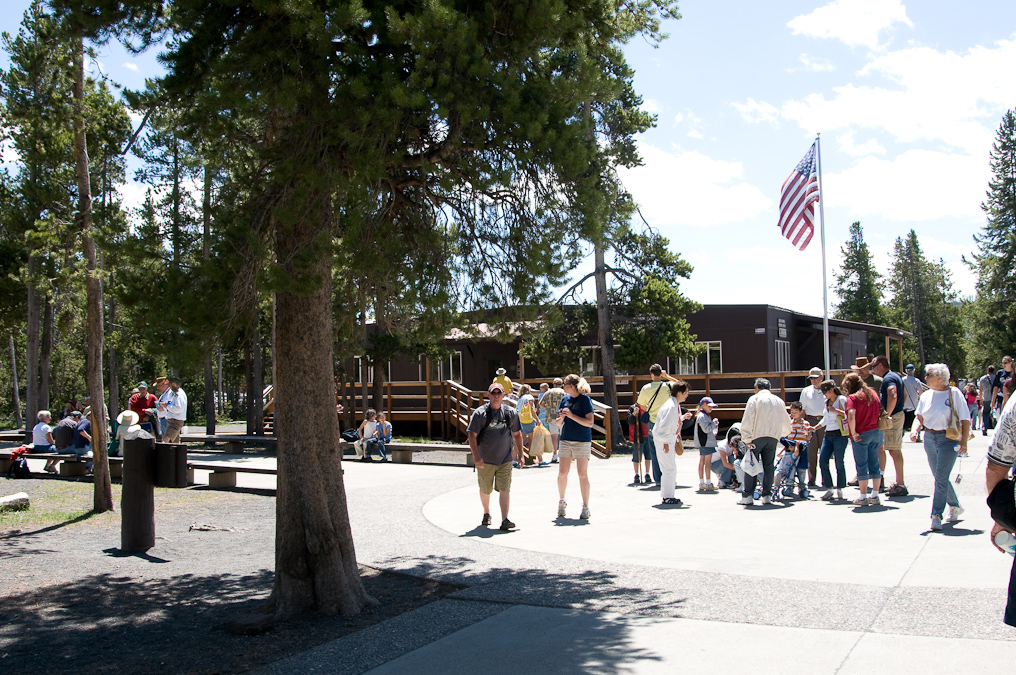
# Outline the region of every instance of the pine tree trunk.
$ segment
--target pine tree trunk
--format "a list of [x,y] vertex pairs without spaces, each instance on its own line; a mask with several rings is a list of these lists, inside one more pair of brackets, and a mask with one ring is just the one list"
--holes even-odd
[[29,255],[27,266],[28,273],[27,292],[26,342],[26,402],[25,421],[27,437],[31,443],[31,428],[36,424],[39,407],[39,367],[40,333],[41,328],[40,295],[35,286],[34,279],[38,264],[35,256]]
[[[598,338],[601,349],[604,399],[605,404],[610,407],[609,420],[605,420],[604,426],[610,425],[612,444],[618,444],[624,438],[617,412],[618,405],[611,319],[606,281],[605,255],[602,239],[594,243],[595,267],[595,282],[597,301],[598,327]],[[613,448],[607,448],[608,452]]]
[[15,428],[21,428],[23,423],[20,398],[17,366],[15,345],[14,344],[13,335],[9,333],[9,347],[11,364],[12,382],[12,399],[14,410],[15,424]]
[[97,272],[96,251],[92,229],[92,205],[84,121],[84,80],[83,39],[79,28],[74,43],[74,63],[75,77],[74,94],[75,104],[74,127],[74,144],[78,193],[78,223],[81,234],[86,270],[86,296],[87,316],[86,339],[86,382],[89,396],[92,403],[91,412],[94,484],[93,509],[99,513],[113,510],[113,504],[107,452],[109,438],[103,386],[103,304],[101,278]]
[[[204,370],[204,409],[206,421],[205,433],[210,436],[215,434],[216,426],[215,383],[213,377],[212,350],[210,345],[205,349]],[[203,227],[202,238],[202,257],[206,265],[210,259],[211,196],[212,174],[207,163],[204,165],[203,182],[202,218]]]
[[276,618],[282,619],[313,609],[327,615],[358,613],[364,606],[376,602],[364,590],[358,571],[343,482],[337,417],[312,413],[320,408],[321,397],[334,390],[331,280],[330,225],[327,193],[317,195],[318,204],[298,223],[277,229],[277,256],[285,278],[316,280],[316,287],[309,295],[281,292],[277,296],[278,375],[275,414],[278,455],[276,537],[276,575],[271,600]]
[[43,304],[43,320],[40,356],[40,379],[38,405],[40,409],[50,409],[50,385],[51,365],[54,335],[54,323],[55,315],[53,301],[47,296]]
[[[119,385],[117,371],[118,366],[117,359],[117,350],[112,344],[109,348],[109,365],[108,363],[109,379],[108,408],[110,415],[115,417],[120,412],[119,397]],[[109,304],[109,323],[111,330],[115,330],[117,305],[115,297],[111,297]]]
[[225,404],[224,395],[222,371],[223,365],[223,357],[221,347],[218,348],[217,363],[217,390],[218,412],[219,415],[224,415],[224,408]]
[[264,404],[264,377],[263,354],[258,323],[259,319],[259,311],[255,315],[255,324],[253,334],[251,351],[252,355],[251,372],[252,376],[251,409],[253,420],[253,435],[264,435],[264,414],[263,410]]

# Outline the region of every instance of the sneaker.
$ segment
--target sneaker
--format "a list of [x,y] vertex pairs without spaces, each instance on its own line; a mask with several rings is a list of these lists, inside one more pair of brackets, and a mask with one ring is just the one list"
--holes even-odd
[[767,495],[762,498],[762,504],[765,505],[771,504],[772,500],[772,498],[768,495]]
[[566,516],[566,509],[567,505],[565,500],[561,499],[563,500],[559,500],[557,515],[562,518]]
[[635,474],[633,482],[633,484],[638,485],[642,484],[641,483],[641,479],[639,475],[640,474]]
[[953,523],[957,522],[962,514],[964,513],[965,509],[961,507],[957,506],[950,506],[948,511],[948,515],[945,522]]
[[541,462],[539,462],[538,466],[542,467],[547,466],[549,466],[549,462],[543,461]]
[[643,483],[647,485],[651,484],[653,482],[649,473],[646,473],[643,480]]
[[860,484],[858,480],[855,476],[851,481],[848,481],[847,485],[851,487],[856,487]]
[[843,493],[841,489],[837,489],[836,492],[835,499],[839,500],[843,500],[844,498]]
[[931,531],[942,531],[942,516],[932,516],[931,521]]
[[716,486],[718,490],[728,489],[732,486],[731,485],[722,481],[719,481]]
[[709,491],[716,491],[716,486],[711,482],[713,481],[707,481],[706,485],[706,489]]
[[508,531],[515,528],[515,524],[508,519],[506,517],[502,522],[500,526],[500,530],[504,531]]
[[679,499],[675,498],[666,498],[662,500],[662,504],[667,505],[673,505],[680,506],[684,503]]
[[868,506],[876,506],[880,505],[880,499],[877,493],[871,492],[868,501]]
[[485,513],[483,516],[481,523],[481,526],[488,526],[491,524],[492,518],[491,520],[491,515],[489,513]]
[[590,511],[587,505],[583,505],[579,518],[588,520],[590,517]]
[[824,501],[829,501],[833,500],[834,494],[833,490],[828,490],[822,495],[821,500]]
[[754,499],[749,496],[747,497],[742,497],[737,503],[738,505],[749,506],[754,505]]
[[703,481],[699,481],[698,489],[699,493],[706,490],[706,483]]
[[866,506],[870,503],[866,496],[861,496],[851,502],[855,506]]
[[553,455],[555,456],[552,456],[551,463],[559,463],[559,460],[557,455]]

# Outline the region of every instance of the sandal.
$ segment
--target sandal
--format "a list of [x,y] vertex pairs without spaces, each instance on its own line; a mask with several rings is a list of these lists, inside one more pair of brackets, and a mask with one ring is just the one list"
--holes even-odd
[[682,505],[682,500],[675,498],[666,498],[661,502],[666,505],[678,505],[678,506]]

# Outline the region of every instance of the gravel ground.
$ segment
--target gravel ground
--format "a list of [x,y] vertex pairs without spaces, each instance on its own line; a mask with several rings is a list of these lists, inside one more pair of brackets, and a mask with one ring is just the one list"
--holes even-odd
[[[8,582],[0,586],[0,672],[43,673],[66,668],[85,673],[122,672],[222,673],[247,671],[360,630],[443,597],[459,587],[360,566],[365,585],[379,604],[352,618],[311,616],[278,626],[259,636],[238,636],[224,629],[224,622],[256,611],[270,592],[272,581],[275,497],[200,489],[156,490],[156,546],[143,555],[123,555],[119,550],[119,513],[91,514],[92,485],[88,482],[40,478],[26,481],[3,481],[0,494],[27,491],[33,498],[32,512],[0,515],[0,576]],[[119,486],[114,485],[114,499],[119,505]],[[192,529],[196,524],[217,529]]]

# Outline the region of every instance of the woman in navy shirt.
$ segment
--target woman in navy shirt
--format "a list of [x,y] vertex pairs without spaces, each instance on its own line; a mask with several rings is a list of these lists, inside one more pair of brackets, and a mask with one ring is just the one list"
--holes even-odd
[[594,417],[592,401],[588,395],[590,388],[587,382],[577,375],[571,374],[564,378],[563,388],[566,395],[562,399],[557,412],[557,423],[562,429],[559,444],[558,456],[560,461],[558,481],[560,499],[558,509],[558,517],[563,518],[566,514],[566,505],[565,497],[571,460],[575,459],[583,505],[579,519],[588,519],[590,515],[588,506],[590,491],[588,475],[588,464],[591,454],[592,429]]

